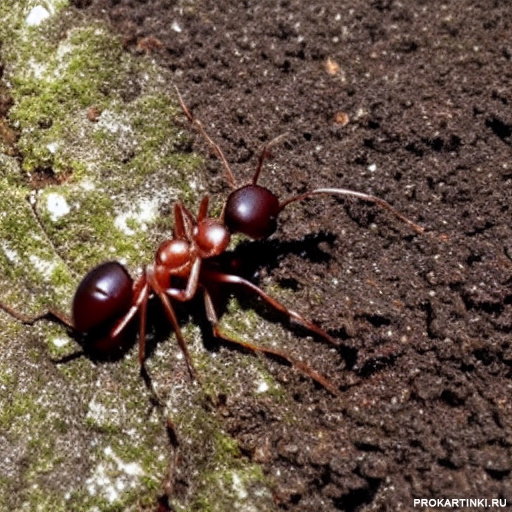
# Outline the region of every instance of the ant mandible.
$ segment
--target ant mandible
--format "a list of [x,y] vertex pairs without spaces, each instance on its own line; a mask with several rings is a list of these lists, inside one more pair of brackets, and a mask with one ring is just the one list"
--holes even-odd
[[129,325],[138,314],[139,326],[139,361],[143,370],[145,357],[147,308],[149,296],[154,295],[158,297],[174,330],[190,374],[194,380],[197,376],[172,303],[192,301],[200,289],[202,293],[207,317],[211,325],[214,336],[252,351],[283,359],[332,393],[338,394],[337,388],[325,377],[301,361],[280,350],[253,344],[230,337],[219,329],[219,321],[212,296],[222,285],[233,284],[254,293],[270,306],[335,347],[339,345],[327,332],[282,304],[251,282],[237,275],[224,272],[216,259],[227,250],[232,234],[241,233],[253,239],[266,239],[276,230],[278,214],[288,205],[314,195],[338,195],[349,196],[371,202],[389,211],[420,234],[425,230],[393,208],[390,204],[377,197],[345,189],[333,188],[318,188],[282,201],[271,191],[257,184],[262,167],[271,147],[283,138],[278,136],[264,146],[250,184],[239,187],[221,149],[207,134],[201,122],[192,115],[176,88],[179,102],[185,115],[211,146],[223,165],[232,191],[229,195],[219,220],[208,216],[208,196],[203,197],[195,217],[180,200],[174,207],[174,236],[163,242],[157,249],[153,263],[147,265],[137,279],[133,280],[123,265],[115,261],[105,262],[90,270],[80,283],[73,298],[71,319],[53,309],[34,317],[27,317],[0,302],[0,308],[26,324],[32,324],[43,318],[49,318],[62,324],[74,332],[84,336],[84,349],[92,353],[108,354],[124,345]]

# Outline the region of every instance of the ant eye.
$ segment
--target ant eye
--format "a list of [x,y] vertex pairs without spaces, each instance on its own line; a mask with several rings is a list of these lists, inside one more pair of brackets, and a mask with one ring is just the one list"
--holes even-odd
[[254,239],[259,239],[266,238],[276,231],[277,223],[277,217],[280,210],[278,197],[267,189],[257,185],[248,185],[232,192],[227,199],[224,215],[224,223],[232,233],[242,233]]

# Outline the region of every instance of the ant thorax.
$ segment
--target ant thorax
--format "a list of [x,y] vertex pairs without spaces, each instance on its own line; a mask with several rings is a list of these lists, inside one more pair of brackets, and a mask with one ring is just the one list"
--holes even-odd
[[185,278],[189,275],[192,262],[191,256],[194,251],[193,244],[185,240],[177,239],[172,239],[162,242],[156,252],[154,270],[156,280],[165,288],[169,286],[171,276],[181,277]]

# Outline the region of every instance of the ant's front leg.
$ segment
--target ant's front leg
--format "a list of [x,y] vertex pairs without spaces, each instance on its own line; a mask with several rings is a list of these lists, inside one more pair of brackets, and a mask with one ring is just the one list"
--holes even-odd
[[127,312],[119,319],[110,332],[110,338],[115,339],[120,335],[137,313],[140,313],[139,322],[139,362],[141,367],[144,365],[145,353],[147,306],[150,288],[146,276],[146,270],[144,273],[133,285],[134,297],[132,304]]
[[[161,301],[167,316],[175,332],[178,342],[178,344],[184,356],[192,380],[198,380],[197,374],[194,367],[189,353],[188,348],[177,319],[176,314],[167,294],[167,291],[162,288],[158,282],[154,274],[154,270],[150,269],[147,272],[149,285]],[[183,291],[170,288],[170,290]]]
[[174,288],[169,288],[165,290],[165,294],[176,300],[181,302],[185,302],[189,301],[194,297],[197,292],[198,285],[201,268],[201,258],[196,258],[193,263],[191,268],[189,277],[188,277],[186,286],[184,289]]
[[279,350],[257,345],[233,338],[227,335],[220,330],[218,325],[219,323],[217,314],[211,297],[207,290],[203,288],[206,314],[212,328],[214,336],[228,342],[242,347],[253,352],[262,353],[269,356],[276,357],[285,361],[298,370],[303,374],[312,379],[337,397],[340,393],[336,386],[325,377],[311,368],[305,363]]

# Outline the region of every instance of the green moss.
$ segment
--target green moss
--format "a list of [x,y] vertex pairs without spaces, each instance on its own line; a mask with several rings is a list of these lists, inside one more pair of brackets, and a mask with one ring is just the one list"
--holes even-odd
[[67,512],[68,510],[66,503],[62,500],[53,496],[49,496],[44,489],[35,488],[29,495],[28,500],[21,510],[42,512],[50,509],[53,512]]
[[[161,211],[170,211],[179,197],[195,212],[207,178],[198,173],[203,158],[179,151],[188,135],[175,121],[184,118],[168,85],[172,77],[145,58],[133,59],[103,24],[56,14],[39,28],[27,28],[23,21],[32,3],[6,0],[0,4],[2,55],[15,104],[10,113],[10,121],[20,132],[21,167],[15,160],[0,154],[0,299],[28,314],[39,313],[49,306],[66,312],[80,277],[93,266],[108,259],[122,259],[130,270],[151,261],[158,242],[172,226],[172,215],[161,217]],[[0,379],[7,391],[0,394],[0,425],[14,445],[27,449],[27,460],[15,466],[23,481],[24,494],[11,493],[20,481],[0,479],[0,504],[11,510],[129,511],[154,504],[155,493],[167,471],[168,442],[160,413],[148,413],[150,398],[139,375],[136,348],[118,363],[96,364],[83,357],[56,365],[49,359],[64,357],[79,349],[63,327],[43,320],[30,328],[2,316]],[[236,364],[227,364],[205,352],[198,338],[200,330],[191,324],[183,329],[186,339],[197,339],[190,349],[204,386],[182,384],[169,392],[169,409],[177,408],[173,418],[192,473],[188,476],[197,493],[176,501],[177,510],[233,510],[233,504],[251,504],[262,510],[274,509],[261,468],[242,457],[236,442],[225,432],[210,403],[221,393],[241,392],[238,372],[271,382],[264,362],[249,354],[236,353]],[[255,313],[235,308],[224,319],[232,331],[252,340],[262,323]],[[174,337],[150,362],[156,366],[156,382],[164,386],[171,370],[170,357],[177,349]],[[86,110],[93,107],[100,113],[97,122],[89,121]],[[62,210],[55,209],[52,199],[68,206]],[[213,215],[220,213],[220,203],[212,206]],[[32,183],[38,183],[42,190],[34,194]]]
[[[3,276],[16,285],[24,284],[25,288],[19,289],[11,286],[5,289],[6,294],[2,296],[5,301],[14,305],[24,302],[30,310],[29,302],[33,302],[43,305],[47,302],[49,297],[55,297],[59,292],[70,293],[72,289],[69,272],[62,260],[55,253],[53,246],[41,228],[27,200],[29,193],[28,188],[12,186],[5,169],[0,168],[0,249],[0,260],[3,270]],[[43,294],[43,285],[52,281],[52,287]],[[36,303],[31,310],[37,309]]]
[[[191,415],[180,415],[174,418],[181,438],[186,439],[187,447],[186,457],[192,460],[193,466],[200,469],[200,474],[194,479],[196,487],[194,494],[187,502],[173,501],[176,509],[190,512],[195,511],[221,511],[240,508],[244,502],[263,510],[271,510],[270,501],[270,493],[266,492],[266,480],[259,466],[253,464],[242,458],[237,443],[224,432],[212,412],[204,409],[200,403],[196,403],[196,407]],[[259,489],[258,493],[254,493],[254,489]]]

